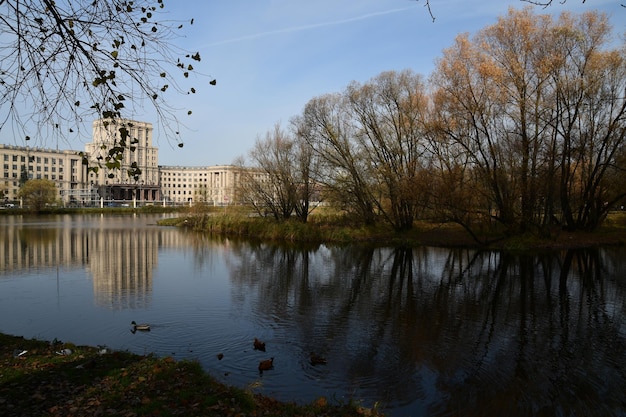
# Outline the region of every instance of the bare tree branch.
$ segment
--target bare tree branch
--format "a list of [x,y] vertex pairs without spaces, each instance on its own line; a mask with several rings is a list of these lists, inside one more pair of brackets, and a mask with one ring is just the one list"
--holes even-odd
[[[0,45],[0,115],[0,130],[12,129],[16,137],[29,140],[31,135],[40,142],[55,138],[67,141],[79,135],[83,123],[97,119],[132,118],[141,110],[144,114],[146,105],[155,111],[164,134],[183,145],[178,133],[180,129],[179,110],[169,106],[165,98],[167,93],[192,94],[196,92],[195,88],[181,85],[194,71],[193,65],[200,60],[200,54],[187,52],[176,47],[173,42],[184,24],[166,19],[163,0],[142,0],[130,2],[125,0],[56,2],[51,0],[0,0],[0,30],[2,34]],[[124,151],[130,149],[133,139],[121,132],[107,162],[115,165]]]
[[[430,0],[425,0],[425,4],[424,5],[427,9],[429,14],[432,19],[433,23],[435,21],[435,17],[432,11],[430,3]],[[418,1],[419,3],[419,0],[415,0]]]

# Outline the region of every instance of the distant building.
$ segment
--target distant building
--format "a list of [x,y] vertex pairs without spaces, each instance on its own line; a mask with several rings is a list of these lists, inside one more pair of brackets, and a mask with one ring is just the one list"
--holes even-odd
[[166,201],[177,203],[186,203],[195,202],[206,203],[210,205],[226,205],[235,201],[240,168],[228,165],[221,166],[199,167],[167,166],[160,166],[159,170],[161,190]]
[[[66,150],[62,151],[49,149],[0,145],[0,159],[3,163],[3,176],[0,189],[4,194],[4,204],[17,201],[21,184],[28,179],[48,179],[56,183],[59,193],[59,199],[65,206],[96,206],[106,204],[188,204],[192,202],[199,202],[215,205],[229,204],[235,201],[240,168],[229,165],[200,167],[158,166],[158,148],[152,144],[153,128],[151,123],[123,119],[105,120],[93,121],[92,142],[85,145],[85,154],[90,166],[100,166],[97,173],[88,170],[88,166],[84,165],[80,151]],[[107,169],[104,163],[107,151],[121,139],[120,128],[128,129],[128,146],[134,146],[134,151],[125,150],[120,169]],[[128,176],[127,171],[133,163],[142,171],[138,180]]]
[[[152,202],[162,200],[159,188],[158,155],[158,148],[154,147],[152,142],[153,128],[151,123],[123,119],[109,120],[100,119],[93,122],[92,142],[85,145],[85,152],[88,156],[90,166],[100,166],[98,173],[88,172],[89,188],[96,188],[98,193],[104,200]],[[121,138],[120,129],[126,129],[128,133],[127,146],[132,146],[134,151],[125,150],[120,169],[107,169],[104,164],[106,155],[109,149],[119,143]],[[137,179],[128,176],[128,170],[134,162],[141,171],[141,176]]]
[[22,147],[0,144],[0,159],[3,165],[3,173],[0,189],[3,193],[2,199],[6,202],[17,200],[20,187],[22,183],[29,179],[48,179],[56,183],[59,194],[59,199],[63,200],[65,196],[68,201],[74,190],[84,188],[86,170],[82,164],[81,159],[75,151],[63,151],[40,148]]

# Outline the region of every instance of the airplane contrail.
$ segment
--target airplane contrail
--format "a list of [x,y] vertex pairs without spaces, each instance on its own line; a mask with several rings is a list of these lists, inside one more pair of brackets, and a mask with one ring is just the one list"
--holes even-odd
[[392,9],[384,11],[370,13],[350,18],[320,23],[305,25],[291,27],[269,31],[261,32],[211,43],[205,46],[209,47],[233,43],[260,38],[277,34],[287,33],[313,29],[353,22],[383,15],[401,12],[415,8],[415,6],[411,7]]

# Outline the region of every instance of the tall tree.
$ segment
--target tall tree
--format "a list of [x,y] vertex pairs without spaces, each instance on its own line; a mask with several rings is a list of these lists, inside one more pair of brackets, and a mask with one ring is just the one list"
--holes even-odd
[[363,150],[363,163],[376,183],[378,198],[374,200],[379,211],[396,230],[404,230],[412,228],[414,221],[425,201],[421,178],[425,172],[426,160],[426,145],[425,129],[428,110],[428,98],[422,77],[409,70],[399,72],[391,71],[382,73],[363,85],[353,83],[348,87],[346,94],[357,130],[355,139]]
[[306,222],[312,208],[310,204],[316,191],[312,173],[315,171],[315,159],[311,149],[302,142],[295,139],[293,135],[281,128],[280,124],[276,124],[273,130],[266,133],[265,139],[258,138],[253,148],[249,153],[249,158],[253,169],[246,169],[242,167],[240,194],[245,202],[252,205],[259,214],[270,213],[277,220],[285,220],[291,218],[294,212],[299,221]]
[[[466,35],[458,37],[454,46],[445,51],[432,78],[435,88],[439,132],[454,147],[460,149],[489,191],[497,219],[509,228],[523,231],[533,229],[544,231],[551,222],[563,222],[571,229],[596,227],[606,213],[611,201],[618,201],[623,195],[608,195],[604,185],[606,176],[615,166],[615,158],[624,141],[624,86],[626,82],[623,50],[604,50],[608,44],[610,29],[605,15],[590,12],[575,18],[565,13],[557,20],[547,15],[537,15],[527,8],[523,10],[512,10],[495,24],[484,29],[472,40]],[[481,208],[485,212],[491,208],[486,206]]]
[[[471,169],[465,173],[473,172],[477,177],[480,189],[488,190],[490,199],[496,209],[493,213],[484,213],[489,216],[493,215],[499,222],[511,227],[515,220],[514,197],[513,192],[514,184],[504,171],[503,149],[497,141],[499,125],[497,118],[503,113],[499,97],[499,92],[491,78],[500,76],[500,72],[486,62],[480,48],[471,42],[467,35],[461,35],[455,40],[455,44],[444,52],[431,79],[434,89],[434,106],[436,119],[433,124],[440,144],[452,148],[447,152],[438,152],[442,156],[450,156],[467,162]],[[445,162],[444,166],[455,167],[454,162]],[[475,211],[487,209],[483,206],[474,208]]]
[[[98,119],[127,118],[132,120],[133,109],[148,104],[152,106],[168,136],[182,144],[177,135],[179,131],[177,111],[167,105],[165,92],[173,91],[184,94],[195,93],[195,88],[181,85],[180,80],[187,79],[201,55],[178,49],[172,41],[183,24],[171,21],[163,14],[164,0],[140,0],[136,1],[116,0],[106,1],[0,0],[0,32],[3,38],[0,53],[0,130],[12,129],[28,140],[33,133],[46,137],[55,135],[65,140],[78,132],[83,122]],[[123,152],[133,148],[133,140],[126,130],[120,130],[119,137],[111,147],[105,162],[116,164]]]
[[626,143],[626,45],[620,50],[603,50],[604,46],[610,42],[611,29],[606,16],[593,13],[578,15],[562,14],[558,23],[560,30],[554,32],[555,60],[558,64],[554,66],[552,72],[555,98],[552,105],[556,110],[552,122],[559,149],[559,194],[564,223],[569,230],[592,229],[598,226],[612,207],[626,195],[626,190],[613,186],[611,182],[622,176],[625,168],[622,157]]
[[359,148],[354,141],[356,133],[345,96],[340,94],[329,94],[311,99],[306,105],[302,115],[293,119],[298,137],[306,142],[319,159],[320,167],[316,181],[323,186],[330,199],[339,206],[356,215],[360,220],[367,224],[373,224],[376,217],[374,212],[375,202],[373,184],[365,163],[364,150]]

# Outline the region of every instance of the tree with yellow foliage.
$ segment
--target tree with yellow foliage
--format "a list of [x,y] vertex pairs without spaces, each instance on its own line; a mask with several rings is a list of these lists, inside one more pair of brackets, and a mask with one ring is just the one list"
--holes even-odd
[[537,15],[529,7],[522,10],[509,9],[508,14],[473,37],[460,35],[453,46],[445,51],[432,77],[437,141],[454,150],[446,153],[465,163],[466,175],[473,177],[477,193],[485,193],[487,204],[471,209],[492,217],[513,231],[549,230],[551,225],[563,226],[570,230],[593,229],[601,223],[610,208],[626,196],[625,191],[608,185],[607,179],[616,177],[624,169],[615,162],[623,154],[626,137],[626,48],[609,49],[612,29],[605,14],[592,12],[576,15],[565,13],[556,19],[548,15]]
[[18,197],[22,199],[24,206],[30,210],[36,212],[40,212],[49,205],[54,204],[57,200],[57,189],[55,183],[47,179],[32,179],[25,182],[18,192]]

